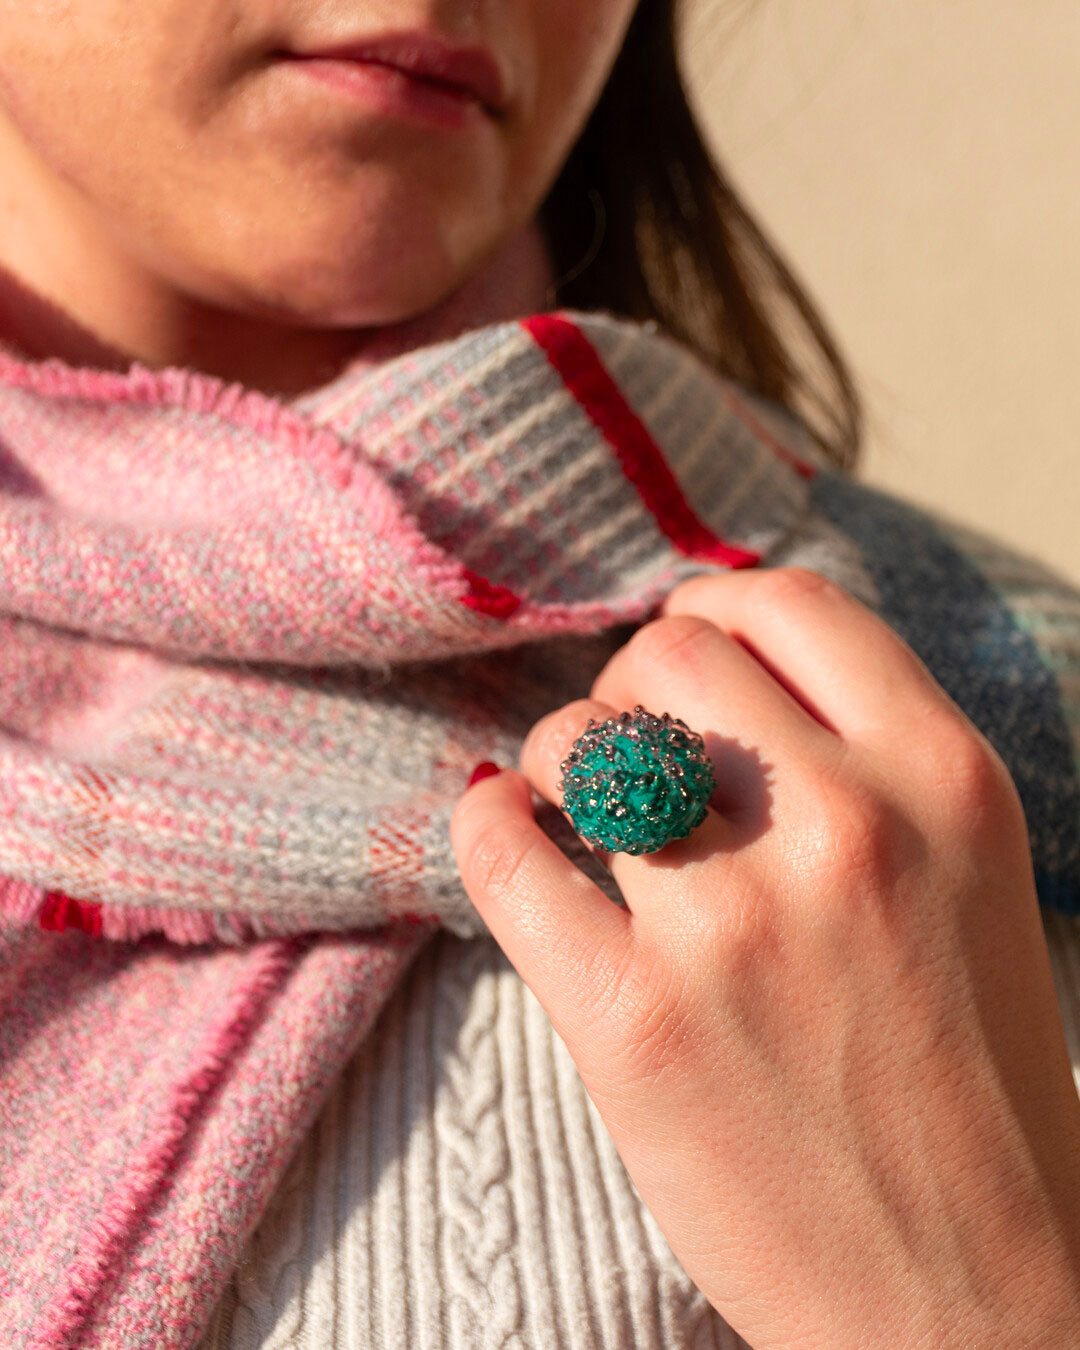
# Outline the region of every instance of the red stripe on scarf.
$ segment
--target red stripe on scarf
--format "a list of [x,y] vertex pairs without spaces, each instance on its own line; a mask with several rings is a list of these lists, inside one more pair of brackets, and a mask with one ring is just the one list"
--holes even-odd
[[761,554],[726,542],[709,529],[692,511],[655,440],[623,395],[590,342],[572,322],[553,314],[543,312],[520,321],[538,344],[573,396],[612,446],[621,467],[661,529],[678,549],[689,556],[707,558],[734,568],[752,567],[760,563]]
[[80,901],[60,891],[50,891],[45,895],[38,917],[39,926],[46,931],[63,931],[69,928],[74,928],[96,937],[102,936],[102,917],[100,904]]
[[462,603],[475,610],[499,618],[509,617],[522,603],[521,598],[508,588],[488,579],[468,568],[462,567],[462,573],[470,588],[469,592],[462,597]]

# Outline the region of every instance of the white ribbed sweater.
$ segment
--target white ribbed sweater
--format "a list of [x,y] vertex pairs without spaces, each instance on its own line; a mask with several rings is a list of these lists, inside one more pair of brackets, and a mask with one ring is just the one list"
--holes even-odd
[[[461,939],[441,930],[420,954],[341,1081],[285,1176],[215,1314],[200,1350],[638,1350],[741,1350],[745,1345],[688,1279],[634,1187],[564,1045],[537,1001],[492,938]],[[1042,914],[1074,1075],[1080,1088],[1080,920],[1043,909]]]

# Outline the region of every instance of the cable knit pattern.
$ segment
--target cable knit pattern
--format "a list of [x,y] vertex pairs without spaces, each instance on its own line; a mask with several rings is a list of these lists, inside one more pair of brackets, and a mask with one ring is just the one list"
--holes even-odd
[[639,1196],[567,1050],[540,1005],[492,939],[463,940],[443,931],[422,951],[338,1085],[279,1188],[212,1320],[200,1350],[474,1350],[508,1346],[515,1350],[739,1350],[744,1344],[689,1280]]

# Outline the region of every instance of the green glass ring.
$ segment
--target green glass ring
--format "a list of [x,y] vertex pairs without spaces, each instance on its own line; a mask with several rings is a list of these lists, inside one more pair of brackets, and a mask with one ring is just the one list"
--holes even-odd
[[586,731],[575,740],[566,758],[561,762],[563,805],[579,835],[588,843],[609,853],[620,852],[636,855],[657,851],[673,839],[685,837],[707,817],[706,805],[716,786],[715,774],[701,735],[690,730],[685,722],[665,712],[659,718],[638,704],[631,713],[625,711],[600,723],[589,717]]

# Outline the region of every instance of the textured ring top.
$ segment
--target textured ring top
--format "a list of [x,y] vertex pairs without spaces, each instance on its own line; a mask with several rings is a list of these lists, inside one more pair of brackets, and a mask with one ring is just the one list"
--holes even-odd
[[625,711],[600,723],[589,717],[586,731],[575,740],[565,760],[561,761],[563,805],[579,835],[587,842],[607,852],[622,852],[635,855],[659,850],[670,840],[687,836],[707,815],[706,804],[716,786],[715,774],[701,735],[690,730],[684,721],[665,712],[659,718],[638,704],[631,713]]

